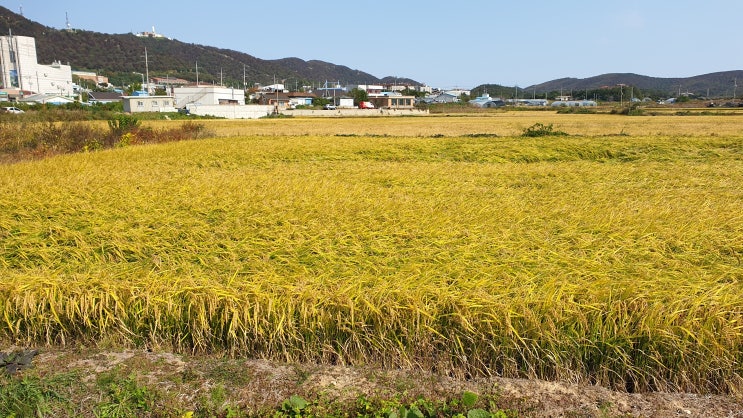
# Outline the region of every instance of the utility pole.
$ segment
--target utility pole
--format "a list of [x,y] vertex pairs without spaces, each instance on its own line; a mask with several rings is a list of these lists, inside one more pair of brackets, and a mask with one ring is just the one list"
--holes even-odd
[[146,73],[147,86],[146,90],[148,94],[150,93],[149,84],[149,79],[148,60],[147,49],[145,46],[145,55]]
[[737,77],[735,77],[733,81],[734,81],[733,96],[733,100],[737,99],[736,98],[737,81]]

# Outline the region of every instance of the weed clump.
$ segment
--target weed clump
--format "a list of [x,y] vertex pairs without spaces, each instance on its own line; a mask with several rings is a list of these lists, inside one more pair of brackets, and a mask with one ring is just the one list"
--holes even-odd
[[547,125],[540,123],[535,123],[535,124],[527,128],[522,132],[521,137],[533,137],[556,136],[565,136],[569,135],[566,132],[554,130],[553,125],[551,124]]
[[597,110],[593,108],[582,106],[564,106],[557,109],[556,113],[561,114],[598,114]]
[[640,116],[645,115],[644,109],[637,104],[631,104],[631,105],[617,109],[612,109],[610,114],[616,114],[630,116]]
[[191,121],[187,121],[176,127],[164,129],[154,129],[141,126],[141,121],[132,115],[114,115],[108,122],[108,130],[85,122],[52,123],[0,123],[0,162],[10,162],[48,157],[55,155],[94,151],[102,149],[134,145],[170,142],[202,138],[206,133],[203,125]]

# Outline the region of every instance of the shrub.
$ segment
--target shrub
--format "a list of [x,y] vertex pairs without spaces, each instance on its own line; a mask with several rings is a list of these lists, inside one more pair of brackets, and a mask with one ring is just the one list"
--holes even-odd
[[61,154],[92,151],[107,148],[153,143],[160,143],[195,139],[210,135],[201,124],[189,121],[177,127],[159,130],[140,126],[140,120],[127,115],[117,115],[108,120],[108,131],[85,122],[71,122],[63,123],[48,121],[44,123],[0,123],[0,161],[7,162],[46,157]]
[[123,114],[119,114],[108,120],[108,125],[112,133],[113,133],[119,136],[125,133],[131,132],[139,128],[140,122],[137,118],[132,116]]
[[612,109],[610,113],[615,114],[631,116],[640,116],[645,114],[643,109],[637,104],[632,104],[628,106],[617,109]]
[[583,106],[564,106],[557,109],[556,113],[561,114],[597,114],[597,109]]
[[523,137],[532,137],[555,136],[567,136],[568,134],[562,131],[555,131],[552,124],[546,125],[539,123],[535,123],[535,124],[524,130],[521,135]]

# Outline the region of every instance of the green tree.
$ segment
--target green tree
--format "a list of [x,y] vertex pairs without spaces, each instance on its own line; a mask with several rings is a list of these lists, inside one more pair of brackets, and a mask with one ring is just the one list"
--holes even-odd
[[369,98],[367,91],[362,89],[355,88],[350,91],[351,98],[352,96],[354,100],[354,105],[358,106],[359,104],[360,103],[364,101],[368,101],[368,96]]
[[317,98],[313,98],[312,102],[313,106],[317,106],[321,107],[327,104],[331,103],[331,100],[327,98],[319,97],[315,97]]
[[401,91],[401,94],[408,96],[420,97],[424,97],[426,94],[425,92],[413,90],[413,89],[406,88],[405,90]]
[[125,91],[126,95],[130,96],[136,91],[141,91],[142,89],[142,84],[139,82],[134,82],[127,87]]

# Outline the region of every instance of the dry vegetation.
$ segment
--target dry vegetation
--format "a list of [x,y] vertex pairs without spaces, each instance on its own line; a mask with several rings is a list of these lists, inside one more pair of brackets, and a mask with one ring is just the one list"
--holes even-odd
[[[117,149],[3,166],[0,176],[0,202],[0,338],[25,345],[86,343],[145,347],[199,353],[218,352],[287,361],[411,368],[457,377],[496,376],[587,382],[632,392],[665,390],[736,394],[743,390],[743,264],[743,187],[743,144],[738,117],[629,117],[520,112],[486,117],[443,117],[378,119],[203,121],[210,132],[233,137]],[[524,138],[517,135],[536,122],[553,124],[571,136]]]
[[[300,118],[264,119],[247,122],[239,120],[198,120],[207,130],[219,136],[299,136],[314,135],[327,136],[344,135],[375,136],[384,135],[398,137],[462,136],[483,134],[503,136],[517,136],[535,123],[552,124],[571,135],[584,137],[617,135],[678,137],[683,136],[741,136],[741,114],[732,111],[728,114],[713,115],[667,116],[644,116],[624,117],[608,114],[583,115],[579,114],[558,114],[546,111],[520,111],[516,112],[496,112],[488,115],[444,116],[418,117],[338,118],[329,121],[322,118]],[[158,121],[144,121],[143,124],[157,128],[172,126],[172,122]]]

